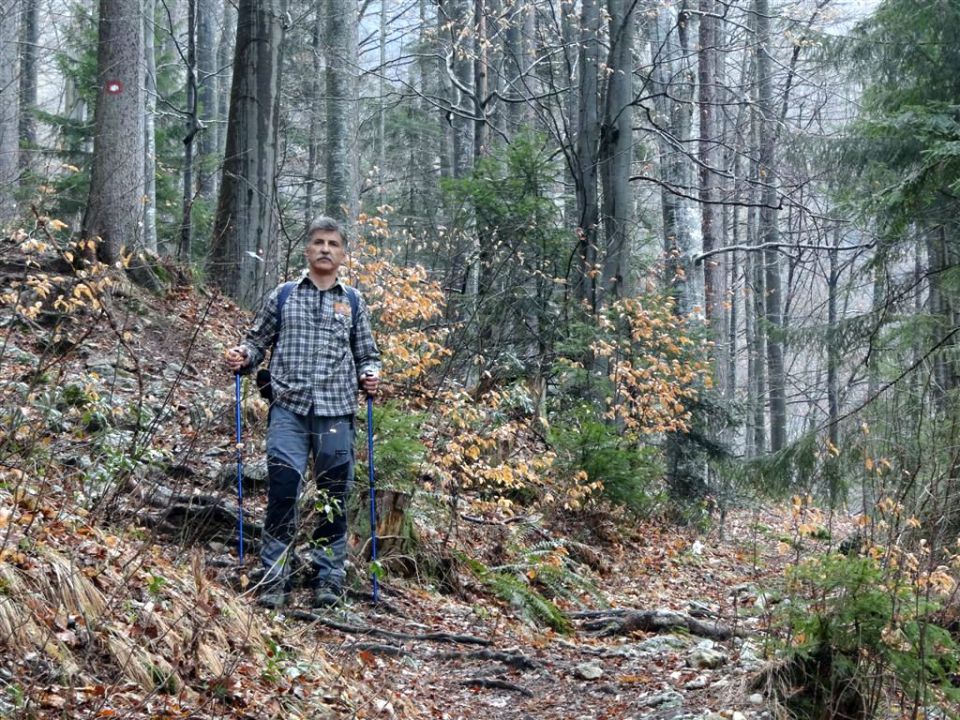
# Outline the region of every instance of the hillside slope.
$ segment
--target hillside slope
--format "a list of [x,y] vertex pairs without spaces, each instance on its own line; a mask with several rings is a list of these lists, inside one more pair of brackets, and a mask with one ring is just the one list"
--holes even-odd
[[[461,498],[416,492],[405,512],[413,521],[417,552],[388,566],[380,605],[370,605],[362,525],[354,542],[350,603],[325,615],[314,615],[301,592],[284,614],[267,613],[254,604],[256,533],[263,506],[262,447],[266,406],[244,386],[244,458],[247,464],[245,565],[238,566],[233,382],[220,363],[223,348],[234,343],[247,316],[217,293],[177,287],[158,297],[143,293],[110,268],[73,269],[73,257],[24,239],[0,247],[4,310],[0,330],[0,391],[4,400],[0,447],[0,717],[240,718],[355,717],[468,718],[480,711],[492,718],[706,717],[719,712],[762,716],[764,699],[746,687],[764,652],[759,639],[739,637],[761,620],[764,578],[777,574],[783,559],[765,546],[791,519],[737,513],[728,526],[730,543],[652,522],[625,531],[595,514],[547,520],[540,513],[472,516]],[[630,610],[674,612],[640,617]]]

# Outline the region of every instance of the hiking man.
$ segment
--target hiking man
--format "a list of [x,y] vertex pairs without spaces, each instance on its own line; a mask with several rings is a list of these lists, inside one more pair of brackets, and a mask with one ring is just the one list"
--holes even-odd
[[359,293],[341,282],[337,273],[346,256],[347,242],[338,222],[321,216],[307,226],[304,254],[308,266],[298,281],[274,288],[262,306],[242,343],[226,352],[226,365],[232,372],[248,372],[258,366],[271,346],[270,374],[272,398],[267,439],[268,479],[268,501],[260,555],[264,571],[258,603],[274,609],[287,604],[291,587],[291,569],[297,524],[297,501],[301,480],[311,457],[319,493],[319,516],[307,556],[314,575],[314,606],[332,606],[340,600],[343,590],[347,524],[346,503],[353,477],[355,421],[358,385],[370,396],[377,394],[380,368],[379,354],[371,329],[366,305]]

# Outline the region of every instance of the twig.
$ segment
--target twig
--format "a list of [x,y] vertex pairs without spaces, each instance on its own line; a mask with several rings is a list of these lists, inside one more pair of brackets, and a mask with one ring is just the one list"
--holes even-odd
[[474,677],[462,681],[461,684],[467,686],[508,690],[517,692],[527,697],[533,697],[533,693],[529,690],[523,687],[504,680],[487,678]]
[[308,611],[298,610],[292,610],[286,613],[288,617],[309,622],[313,622],[350,634],[369,635],[404,640],[419,640],[488,646],[493,643],[489,640],[473,636],[453,634],[442,632],[414,634],[391,631],[365,626],[356,626],[337,622]]
[[376,643],[364,643],[360,642],[346,647],[347,650],[392,656],[397,657],[401,657],[407,654],[406,650],[402,647],[393,645],[388,645]]

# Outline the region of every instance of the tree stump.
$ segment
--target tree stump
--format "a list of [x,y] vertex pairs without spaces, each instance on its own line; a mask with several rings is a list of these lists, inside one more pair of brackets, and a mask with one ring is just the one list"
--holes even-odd
[[[411,502],[411,494],[387,488],[377,491],[376,501],[377,511],[377,539],[378,561],[390,572],[408,576],[416,572],[415,556],[417,543],[412,520],[407,512]],[[367,560],[371,559],[372,546],[368,538],[361,539],[363,557]],[[369,518],[369,497],[365,496],[361,510],[363,519]]]

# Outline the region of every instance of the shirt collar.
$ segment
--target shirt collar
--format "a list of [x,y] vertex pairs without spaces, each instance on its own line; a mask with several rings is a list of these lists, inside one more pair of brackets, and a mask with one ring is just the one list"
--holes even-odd
[[[309,278],[309,270],[305,268],[301,272],[301,276],[297,281],[298,285],[307,282],[313,283]],[[346,293],[346,287],[342,280],[338,276],[334,284],[330,289],[339,288],[341,293]]]

